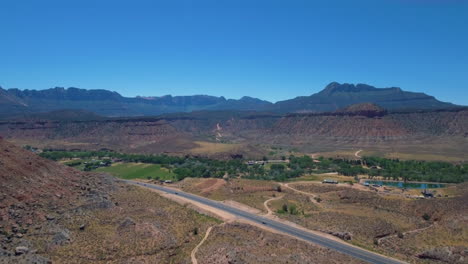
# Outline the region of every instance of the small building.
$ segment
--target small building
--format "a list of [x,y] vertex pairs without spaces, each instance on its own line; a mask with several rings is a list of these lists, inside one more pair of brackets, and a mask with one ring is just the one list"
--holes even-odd
[[325,179],[321,182],[323,183],[328,184],[338,184],[338,181],[330,179]]
[[172,182],[172,180],[165,180],[164,183],[169,184],[173,183]]
[[268,160],[267,163],[289,163],[289,160]]

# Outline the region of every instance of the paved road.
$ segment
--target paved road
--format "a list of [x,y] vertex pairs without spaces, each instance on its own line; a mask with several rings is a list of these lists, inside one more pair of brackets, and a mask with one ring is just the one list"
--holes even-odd
[[250,221],[265,225],[271,228],[298,238],[323,246],[354,257],[370,263],[379,264],[400,264],[405,262],[400,261],[362,249],[343,243],[315,234],[307,232],[280,222],[235,208],[219,202],[181,191],[157,185],[131,181],[126,181],[127,183],[144,186],[168,193],[177,195],[181,197],[201,203],[229,213],[238,217],[241,217]]

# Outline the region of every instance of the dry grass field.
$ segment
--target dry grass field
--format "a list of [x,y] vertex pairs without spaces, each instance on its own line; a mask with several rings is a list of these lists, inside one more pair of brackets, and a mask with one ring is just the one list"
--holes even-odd
[[241,203],[264,212],[267,212],[263,204],[266,200],[271,198],[277,194],[276,188],[279,184],[273,182],[256,180],[236,179],[232,179],[228,181],[221,179],[209,179],[187,178],[182,182],[178,183],[178,187],[185,191],[200,195],[212,199],[222,201],[230,200]]
[[242,147],[242,144],[217,143],[204,141],[195,141],[196,147],[193,148],[188,151],[194,154],[198,154],[211,155],[221,153],[228,153],[235,152],[239,151]]
[[264,231],[258,228],[242,224],[226,224],[215,226],[211,232],[209,237],[200,248],[197,255],[198,263],[228,264],[229,263],[288,263],[292,264],[313,263],[365,263],[337,252],[284,236]]
[[270,204],[274,211],[280,210],[283,204],[295,204],[298,210],[296,216],[288,213],[277,214],[281,217],[312,229],[339,235],[348,233],[351,238],[349,242],[359,246],[411,261],[422,261],[417,256],[422,253],[443,247],[448,247],[456,253],[458,246],[468,250],[468,199],[468,185],[459,185],[451,192],[458,195],[452,198],[439,198],[431,200],[417,200],[394,196],[384,196],[374,192],[358,190],[354,188],[344,186],[326,185],[318,183],[294,183],[289,185],[299,190],[320,197],[320,203],[315,204],[302,198],[303,194],[290,195],[287,189],[288,195]]
[[[43,254],[55,263],[186,263],[190,263],[190,252],[202,238],[202,234],[208,227],[219,223],[219,221],[177,204],[158,195],[153,192],[132,186],[124,186],[122,190],[113,194],[112,199],[116,206],[107,209],[95,210],[69,219],[65,218],[60,220],[58,224],[70,234],[70,241],[66,241],[61,246],[49,247],[38,247]],[[79,228],[84,225],[83,231]]]

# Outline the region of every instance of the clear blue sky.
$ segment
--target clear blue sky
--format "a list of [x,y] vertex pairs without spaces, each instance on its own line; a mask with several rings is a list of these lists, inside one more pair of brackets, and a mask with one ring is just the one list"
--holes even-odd
[[351,0],[339,1],[253,0],[141,1],[69,0],[65,1],[33,0],[0,0],[0,85],[5,88],[43,89],[57,86],[115,90],[126,96],[171,94],[176,95],[206,94],[236,98],[248,95],[274,101],[315,93],[332,81],[356,83],[366,83],[380,87],[398,86],[406,90],[426,92],[442,100],[468,105],[468,1],[458,0]]

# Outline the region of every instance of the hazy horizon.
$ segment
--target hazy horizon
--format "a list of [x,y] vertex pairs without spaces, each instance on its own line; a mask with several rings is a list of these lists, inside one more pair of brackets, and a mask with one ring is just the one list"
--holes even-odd
[[[227,100],[238,100],[244,97],[250,97],[258,99],[272,103],[276,103],[282,101],[292,99],[303,96],[310,96],[319,92],[323,90],[326,86],[311,94],[301,95],[292,95],[291,97],[282,99],[275,101],[268,100],[260,97],[255,97],[248,95],[243,95],[239,97],[235,98],[228,97],[223,95],[201,94],[179,94],[177,95],[173,94],[151,95],[144,95],[140,94],[140,95],[129,96],[122,94],[117,91],[112,90],[108,90],[109,91],[118,93],[122,96],[128,98],[134,98],[138,97],[149,98],[159,98],[167,96],[171,96],[175,97],[180,96],[208,96],[223,97]],[[105,90],[107,89],[88,89],[80,87],[76,87],[72,86],[68,87],[58,86],[42,89],[28,89],[31,90],[39,90],[37,91],[58,88],[62,88],[66,89],[71,88],[75,88],[89,90]],[[7,89],[14,89],[27,90],[16,87],[11,87],[9,88],[0,86],[0,88]],[[394,88],[396,87],[375,87],[380,89],[385,88]],[[467,106],[468,104],[454,104],[461,106]],[[402,88],[403,91],[410,92],[414,91],[406,90]],[[349,83],[355,85],[363,83]],[[440,101],[445,102],[443,101],[436,97]],[[453,103],[454,102],[450,102],[446,101],[449,103]],[[426,94],[430,96],[432,94]],[[344,84],[343,82],[339,84]],[[370,83],[366,85],[371,85]],[[398,89],[402,87],[397,87]]]
[[0,45],[0,86],[7,88],[32,89],[42,90],[57,86],[113,90],[127,97],[203,94],[237,99],[245,95],[273,102],[317,93],[333,80],[342,83],[363,83],[382,88],[399,87],[406,91],[421,92],[434,96],[439,100],[462,105],[468,104],[468,16],[468,3],[464,1],[417,1],[361,0],[350,3],[342,0],[328,1],[242,1],[230,2],[208,1],[174,1],[168,2],[138,1],[131,4],[120,1],[91,1],[69,2],[49,1],[5,1],[0,4],[5,22],[0,25],[3,39]]

